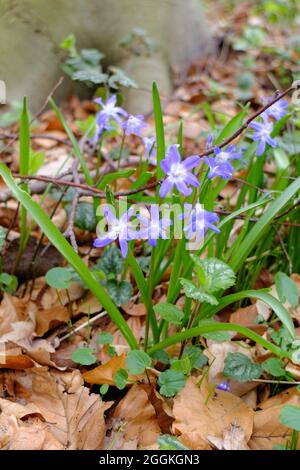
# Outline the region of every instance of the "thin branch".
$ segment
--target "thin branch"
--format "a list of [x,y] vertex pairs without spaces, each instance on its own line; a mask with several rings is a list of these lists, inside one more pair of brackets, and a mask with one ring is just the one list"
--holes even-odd
[[291,259],[287,251],[283,240],[279,232],[274,224],[272,224],[272,227],[278,237],[282,250],[286,258],[288,263],[289,273],[290,277],[293,272],[293,264]]

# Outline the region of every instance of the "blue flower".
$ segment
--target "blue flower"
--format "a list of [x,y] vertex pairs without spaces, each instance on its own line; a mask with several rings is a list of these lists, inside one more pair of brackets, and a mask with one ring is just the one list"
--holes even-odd
[[147,217],[140,215],[137,216],[140,221],[144,227],[141,231],[139,235],[142,238],[148,239],[149,244],[152,246],[156,246],[158,238],[164,239],[168,238],[166,233],[168,228],[172,225],[171,219],[160,218],[159,210],[159,206],[155,204],[150,206],[150,217]]
[[217,176],[218,176],[224,179],[228,179],[231,178],[235,168],[231,165],[230,160],[237,159],[242,160],[242,152],[236,150],[236,145],[230,145],[226,150],[222,150],[219,148],[214,148],[215,158],[211,157],[203,157],[203,159],[208,166],[210,170],[208,176],[209,180]]
[[194,155],[189,157],[182,161],[178,148],[178,145],[172,145],[169,150],[165,158],[161,162],[161,167],[167,176],[167,177],[163,182],[160,189],[160,196],[163,197],[167,195],[172,189],[174,185],[175,185],[179,192],[188,197],[193,191],[187,185],[198,187],[199,183],[196,177],[192,174],[191,170],[198,165],[200,159],[199,156]]
[[226,382],[219,383],[217,387],[216,388],[220,390],[228,392],[229,390],[230,392],[230,388],[229,381],[224,381]]
[[112,95],[104,104],[103,100],[101,98],[97,98],[93,101],[102,106],[102,108],[97,114],[96,120],[97,128],[97,134],[98,138],[104,130],[110,130],[113,128],[110,124],[111,120],[121,124],[122,122],[121,116],[127,116],[128,114],[124,109],[116,105],[117,100],[116,95]]
[[[278,120],[285,116],[287,113],[287,109],[288,103],[286,100],[282,99],[276,102],[263,113],[261,115],[264,119],[267,118],[272,117],[276,120]],[[267,98],[267,103],[271,102],[271,98]]]
[[123,258],[127,257],[128,247],[127,242],[136,238],[136,233],[130,229],[129,225],[130,219],[134,212],[133,206],[118,219],[108,207],[105,207],[104,212],[104,216],[107,221],[109,229],[107,233],[103,237],[99,237],[94,240],[94,247],[103,247],[109,244],[118,239],[121,251]]
[[197,234],[198,236],[203,238],[206,234],[208,229],[210,229],[217,233],[220,233],[220,231],[214,224],[219,221],[218,215],[213,212],[208,211],[203,209],[202,205],[198,202],[194,207],[190,204],[185,204],[185,210],[181,217],[188,220],[185,224],[184,231],[187,238],[189,239],[193,238],[194,234]]
[[144,116],[140,115],[135,116],[131,115],[130,115],[126,121],[122,123],[122,127],[124,128],[126,136],[133,134],[141,137],[141,133],[142,129],[147,127],[146,123],[144,121]]
[[267,144],[274,148],[277,146],[276,142],[271,136],[272,131],[273,133],[273,123],[264,119],[263,122],[259,122],[255,121],[250,124],[250,127],[254,129],[256,131],[252,138],[254,141],[258,141],[259,143],[257,153],[258,156],[261,156],[264,152]]

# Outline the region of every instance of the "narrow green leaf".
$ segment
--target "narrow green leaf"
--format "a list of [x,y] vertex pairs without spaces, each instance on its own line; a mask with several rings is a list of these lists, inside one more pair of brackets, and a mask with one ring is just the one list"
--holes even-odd
[[233,135],[242,125],[247,112],[244,108],[241,112],[236,115],[228,122],[224,128],[220,133],[216,139],[215,142],[216,146],[217,145],[221,143],[229,137]]
[[45,212],[41,208],[29,195],[17,186],[9,170],[4,163],[0,163],[0,174],[16,199],[26,208],[48,238],[51,242],[60,252],[77,273],[82,280],[100,302],[111,318],[116,324],[132,349],[138,349],[138,344],[132,332],[126,322],[121,313],[109,297],[106,291],[90,271],[83,261],[77,254],[56,227]]
[[157,179],[161,179],[163,176],[163,172],[160,166],[160,162],[165,156],[165,140],[164,131],[163,118],[160,99],[158,88],[156,83],[154,81],[152,91],[153,89],[153,102],[154,114],[156,134],[157,150]]

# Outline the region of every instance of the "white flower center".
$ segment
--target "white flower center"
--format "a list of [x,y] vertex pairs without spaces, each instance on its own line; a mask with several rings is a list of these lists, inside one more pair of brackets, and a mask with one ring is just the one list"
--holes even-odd
[[230,153],[223,151],[221,151],[218,155],[217,153],[216,160],[218,163],[222,163],[228,161],[229,157],[230,157]]
[[186,170],[184,166],[180,163],[174,163],[171,167],[170,172],[170,176],[173,182],[180,181],[184,179],[186,175]]

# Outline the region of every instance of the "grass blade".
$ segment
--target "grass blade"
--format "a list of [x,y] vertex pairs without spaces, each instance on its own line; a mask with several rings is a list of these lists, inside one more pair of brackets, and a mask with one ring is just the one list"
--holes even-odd
[[165,140],[164,131],[163,118],[160,99],[158,88],[155,81],[153,84],[153,102],[154,114],[156,134],[157,150],[157,179],[161,179],[164,175],[160,165],[161,160],[165,157]]
[[[20,175],[24,176],[29,174],[30,146],[30,134],[29,119],[27,109],[26,97],[24,97],[22,113],[21,112],[20,125]],[[21,225],[20,248],[20,253],[25,249],[27,236],[26,235],[27,212],[25,207],[21,207]],[[24,182],[21,184],[21,188],[26,192],[28,192],[28,184]]]

